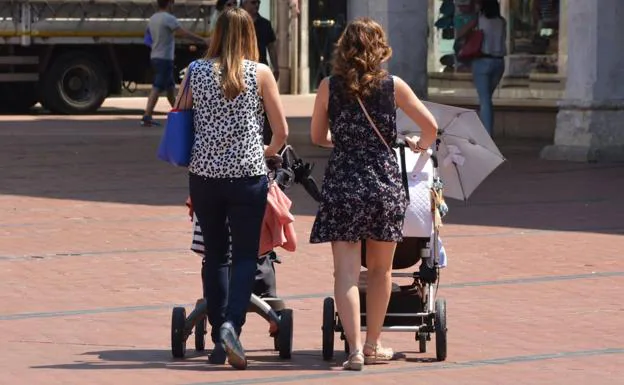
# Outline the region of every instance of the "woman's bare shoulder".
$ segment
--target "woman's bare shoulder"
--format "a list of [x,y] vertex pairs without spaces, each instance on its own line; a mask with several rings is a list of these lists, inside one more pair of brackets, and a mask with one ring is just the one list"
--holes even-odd
[[409,87],[405,81],[400,77],[396,75],[391,75],[393,80],[395,92],[398,91],[403,91],[406,89],[404,88],[409,88]]
[[327,90],[329,89],[330,77],[324,77],[319,84],[318,89],[320,90],[321,88],[325,90]]
[[272,74],[270,67],[268,65],[261,63],[256,63],[258,73],[267,73]]
[[273,76],[271,69],[266,65],[262,63],[256,63],[256,72],[258,79],[265,79],[265,77],[269,75]]

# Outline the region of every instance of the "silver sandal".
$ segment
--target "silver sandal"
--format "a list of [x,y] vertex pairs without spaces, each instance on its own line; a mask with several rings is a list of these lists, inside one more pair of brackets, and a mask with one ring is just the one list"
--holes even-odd
[[365,359],[364,354],[360,351],[355,351],[348,356],[347,360],[343,364],[343,370],[361,371],[364,367]]
[[364,347],[371,350],[371,354],[364,354],[365,365],[377,364],[378,363],[392,360],[394,357],[394,352],[392,348],[386,347],[382,347],[381,345],[377,345],[370,343],[365,343]]

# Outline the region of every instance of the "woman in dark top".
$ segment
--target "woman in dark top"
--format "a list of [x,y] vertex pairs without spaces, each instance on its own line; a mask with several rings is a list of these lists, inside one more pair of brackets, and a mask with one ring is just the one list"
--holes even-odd
[[[350,22],[337,44],[332,77],[322,80],[317,93],[311,127],[311,138],[315,144],[333,148],[325,174],[321,201],[310,239],[312,243],[331,242],[334,260],[335,280],[334,288],[336,304],[351,352],[343,367],[348,370],[361,370],[364,363],[372,363],[393,358],[393,349],[381,347],[380,335],[391,291],[391,268],[396,242],[402,240],[403,219],[407,204],[394,151],[389,148],[396,140],[396,107],[403,109],[408,116],[422,128],[422,138],[412,137],[406,139],[412,151],[424,151],[434,142],[437,128],[433,117],[403,80],[387,73],[380,66],[392,56],[383,29],[373,20],[366,18]],[[360,307],[357,283],[359,278],[361,242],[366,242],[368,277],[367,304],[367,329],[366,344],[362,344],[360,332]],[[366,116],[363,106],[367,111],[383,139],[378,135]]]

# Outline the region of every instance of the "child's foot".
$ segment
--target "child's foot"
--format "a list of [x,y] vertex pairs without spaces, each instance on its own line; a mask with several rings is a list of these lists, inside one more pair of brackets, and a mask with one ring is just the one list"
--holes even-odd
[[225,364],[226,358],[226,353],[222,343],[216,343],[213,350],[208,359],[209,364],[221,365]]
[[229,364],[233,367],[240,370],[246,369],[247,365],[247,361],[243,347],[233,326],[230,322],[225,322],[220,329],[220,336],[226,352]]

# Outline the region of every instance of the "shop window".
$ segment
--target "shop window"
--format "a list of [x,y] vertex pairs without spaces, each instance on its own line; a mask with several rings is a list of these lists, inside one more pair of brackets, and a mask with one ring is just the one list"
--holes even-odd
[[[561,4],[564,0],[503,0],[503,15],[508,23],[508,38],[509,46],[508,67],[506,71],[506,77],[529,78],[533,74],[555,74],[559,72],[559,44]],[[480,0],[434,0],[430,3],[435,7],[434,15],[434,26],[437,37],[431,42],[435,45],[431,53],[436,57],[429,68],[434,72],[470,72],[469,63],[462,63],[457,61],[455,56],[462,43],[454,38],[458,31],[467,23],[476,17],[476,9]]]
[[509,0],[509,19],[510,43],[513,75],[520,76],[535,73],[558,73],[559,30],[560,0]]
[[437,43],[438,63],[434,63],[434,70],[442,72],[470,72],[470,62],[462,62],[457,60],[456,55],[459,50],[464,43],[463,39],[456,38],[457,34],[464,26],[472,21],[477,17],[476,8],[477,0],[438,0],[433,3],[437,10],[437,19],[434,23],[438,37],[436,43]]

